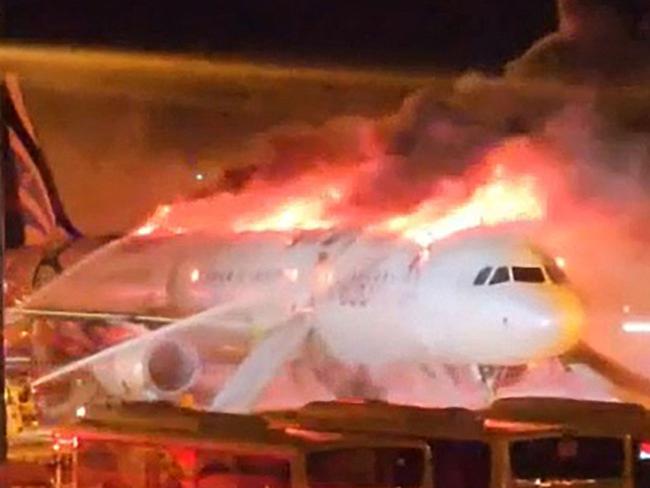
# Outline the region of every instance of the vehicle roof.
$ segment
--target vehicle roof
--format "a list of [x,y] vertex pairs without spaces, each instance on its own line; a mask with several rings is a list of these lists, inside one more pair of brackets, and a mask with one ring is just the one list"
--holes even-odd
[[394,405],[382,402],[313,402],[298,410],[265,412],[264,416],[274,425],[294,425],[312,429],[366,433],[379,432],[386,434],[419,437],[460,437],[473,438],[483,434],[483,421],[479,413],[463,408],[452,408],[430,409],[411,406]]
[[390,404],[382,402],[313,402],[298,410],[266,412],[264,416],[275,426],[296,426],[320,431],[373,432],[422,438],[479,439],[491,436],[532,437],[559,435],[566,433],[607,436],[634,435],[647,425],[650,426],[643,408],[638,405],[553,398],[533,397],[496,400],[487,410],[477,411],[460,408],[423,408]]
[[54,430],[54,436],[74,436],[84,439],[103,439],[147,444],[165,442],[177,444],[199,444],[211,447],[227,445],[242,451],[253,446],[257,450],[291,451],[319,449],[360,445],[382,447],[424,447],[423,443],[407,439],[369,433],[365,434],[317,431],[294,427],[272,428],[266,420],[260,416],[202,412],[161,403],[144,402],[118,405],[89,406],[85,416]]
[[577,434],[606,436],[615,435],[636,434],[640,432],[646,422],[646,412],[640,405],[625,403],[580,400],[559,398],[530,398],[509,398],[495,401],[485,413],[487,419],[491,419],[495,421],[513,421],[523,423],[535,423],[553,425],[563,432],[569,431]]

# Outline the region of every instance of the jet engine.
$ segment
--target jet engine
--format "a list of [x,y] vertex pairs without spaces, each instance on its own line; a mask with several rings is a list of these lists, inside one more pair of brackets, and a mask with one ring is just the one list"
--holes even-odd
[[136,350],[113,356],[104,363],[94,367],[94,375],[109,395],[132,401],[143,400],[159,400],[172,399],[189,390],[195,383],[201,371],[201,361],[198,353],[194,346],[183,342],[169,339],[162,339],[148,344]]

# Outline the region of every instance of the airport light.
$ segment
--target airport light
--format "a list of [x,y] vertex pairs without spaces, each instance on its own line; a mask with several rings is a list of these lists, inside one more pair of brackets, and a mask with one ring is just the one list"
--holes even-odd
[[78,418],[84,418],[86,415],[87,411],[86,407],[82,405],[83,406],[78,407],[75,412],[75,416]]
[[645,461],[650,460],[650,443],[646,442],[641,442],[639,446],[639,454],[638,459],[642,461]]
[[622,330],[627,333],[650,333],[650,321],[626,321],[621,326]]
[[195,268],[195,269],[192,270],[190,274],[190,279],[192,283],[197,283],[200,279],[201,275],[200,274],[200,270]]

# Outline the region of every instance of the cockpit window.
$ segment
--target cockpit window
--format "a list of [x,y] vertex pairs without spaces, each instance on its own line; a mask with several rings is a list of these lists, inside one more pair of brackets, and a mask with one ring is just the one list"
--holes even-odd
[[510,277],[508,267],[498,267],[495,271],[490,280],[488,285],[493,285],[509,281]]
[[512,269],[513,280],[516,282],[535,283],[544,283],[545,277],[541,267],[529,267],[513,266]]
[[568,279],[566,275],[562,269],[553,260],[549,260],[545,265],[545,269],[548,276],[551,281],[555,284],[562,284],[567,283]]
[[479,271],[473,283],[473,284],[477,286],[485,284],[493,268],[491,267],[485,267]]

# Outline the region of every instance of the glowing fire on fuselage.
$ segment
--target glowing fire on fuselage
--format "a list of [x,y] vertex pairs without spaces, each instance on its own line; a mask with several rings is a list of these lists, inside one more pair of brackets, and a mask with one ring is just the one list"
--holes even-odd
[[[300,182],[284,186],[260,187],[243,195],[230,196],[231,200],[222,200],[222,207],[206,206],[204,201],[200,207],[186,206],[185,211],[195,208],[199,215],[192,217],[196,223],[189,225],[181,212],[176,218],[170,205],[162,205],[146,223],[135,231],[136,236],[146,236],[158,232],[181,233],[192,230],[211,230],[216,227],[226,233],[259,232],[273,231],[282,232],[330,229],[342,226],[360,228],[370,233],[396,235],[409,239],[424,247],[460,231],[483,226],[493,226],[510,222],[538,220],[543,218],[546,211],[544,194],[538,180],[530,174],[511,173],[501,164],[483,166],[491,169],[487,178],[473,184],[463,181],[465,198],[451,197],[438,186],[411,211],[391,215],[358,209],[349,200],[351,184],[362,172],[351,169],[347,175],[312,175]],[[210,215],[212,207],[228,218],[224,220]],[[229,209],[233,203],[232,212],[224,212],[223,208]]]
[[182,234],[185,230],[180,227],[175,227],[169,226],[167,221],[172,209],[171,205],[166,204],[158,207],[152,216],[141,226],[134,231],[134,234],[141,237],[148,236],[161,231],[167,232],[173,234]]
[[438,200],[433,198],[423,202],[411,213],[390,218],[386,221],[374,226],[375,229],[392,233],[398,233],[422,246],[428,246],[433,242],[449,236],[457,232],[482,226],[492,226],[509,222],[539,220],[545,216],[545,207],[532,178],[524,177],[508,180],[498,177],[476,188],[467,200],[448,209],[444,209]]
[[334,221],[326,217],[326,203],[322,199],[316,198],[311,199],[307,198],[299,198],[290,201],[282,205],[278,208],[267,214],[253,219],[246,219],[234,222],[233,229],[236,232],[290,231],[295,230],[309,230],[328,229],[335,225]]

